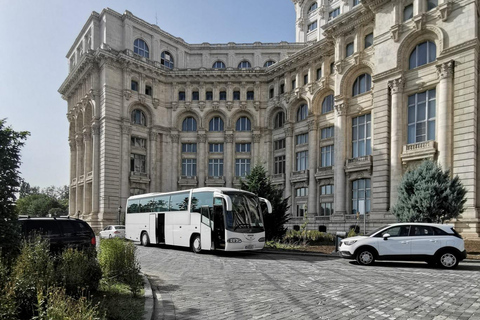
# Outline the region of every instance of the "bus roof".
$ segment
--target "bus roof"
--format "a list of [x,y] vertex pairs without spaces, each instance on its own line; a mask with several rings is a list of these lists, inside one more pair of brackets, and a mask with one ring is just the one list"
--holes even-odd
[[189,191],[198,192],[215,192],[215,191],[223,193],[230,192],[242,192],[247,193],[252,195],[256,195],[254,193],[247,191],[239,189],[223,187],[200,187],[202,188],[197,188],[181,190],[176,191],[164,192],[159,192],[151,193],[136,195],[132,196],[127,199],[128,200],[138,199],[148,197],[164,195],[173,194],[184,192],[191,192]]

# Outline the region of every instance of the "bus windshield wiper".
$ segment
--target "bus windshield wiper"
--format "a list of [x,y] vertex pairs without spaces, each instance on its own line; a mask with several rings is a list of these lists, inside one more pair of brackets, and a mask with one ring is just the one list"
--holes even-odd
[[251,228],[251,225],[249,224],[244,223],[246,224],[239,224],[234,227],[234,231],[239,228]]

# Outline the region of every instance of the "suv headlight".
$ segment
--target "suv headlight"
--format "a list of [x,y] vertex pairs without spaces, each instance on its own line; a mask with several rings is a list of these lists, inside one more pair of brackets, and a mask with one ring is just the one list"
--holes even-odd
[[357,242],[359,240],[342,240],[342,241],[345,245],[349,246]]

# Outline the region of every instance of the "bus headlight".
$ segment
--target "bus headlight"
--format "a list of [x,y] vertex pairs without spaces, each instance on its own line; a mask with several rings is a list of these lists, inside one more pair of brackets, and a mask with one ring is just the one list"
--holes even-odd
[[241,243],[242,241],[241,239],[237,238],[231,238],[226,241],[229,243]]
[[265,237],[262,237],[257,240],[260,242],[265,242]]

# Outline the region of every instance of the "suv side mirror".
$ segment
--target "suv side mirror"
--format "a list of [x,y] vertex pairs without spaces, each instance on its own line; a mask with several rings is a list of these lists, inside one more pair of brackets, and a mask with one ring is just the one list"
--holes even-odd
[[388,239],[390,236],[390,234],[386,233],[388,234],[384,234],[383,237],[384,240],[388,240]]

